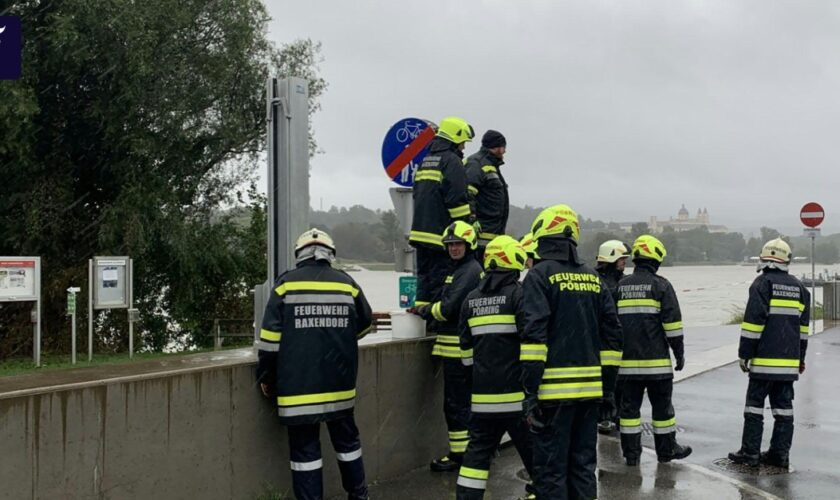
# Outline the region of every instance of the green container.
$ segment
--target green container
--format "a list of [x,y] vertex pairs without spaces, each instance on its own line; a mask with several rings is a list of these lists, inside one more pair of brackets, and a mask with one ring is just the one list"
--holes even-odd
[[414,307],[415,303],[417,286],[417,276],[401,276],[399,279],[399,298],[400,308],[407,308]]

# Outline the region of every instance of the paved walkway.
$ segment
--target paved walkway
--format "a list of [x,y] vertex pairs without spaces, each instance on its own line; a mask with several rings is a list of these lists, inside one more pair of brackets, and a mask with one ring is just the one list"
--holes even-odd
[[[643,440],[646,449],[640,468],[630,468],[623,464],[617,437],[601,437],[599,441],[599,499],[766,499],[840,499],[840,394],[834,379],[835,367],[840,366],[840,328],[812,337],[809,348],[807,372],[796,385],[795,416],[796,430],[791,458],[793,473],[769,475],[778,471],[762,469],[760,474],[742,474],[726,468],[725,454],[739,447],[747,377],[736,365],[738,327],[688,329],[686,333],[688,359],[687,374],[680,375],[674,398],[679,432],[678,441],[693,446],[694,454],[682,463],[658,464],[652,450],[653,438],[649,431],[644,433]],[[457,473],[437,474],[423,468],[396,479],[372,486],[371,497],[378,499],[453,499]],[[517,476],[523,467],[514,449],[506,448],[494,462],[485,500],[515,499],[524,493],[524,482]],[[765,415],[765,442],[768,443],[772,419],[768,408]],[[650,421],[649,409],[646,404],[642,419]]]

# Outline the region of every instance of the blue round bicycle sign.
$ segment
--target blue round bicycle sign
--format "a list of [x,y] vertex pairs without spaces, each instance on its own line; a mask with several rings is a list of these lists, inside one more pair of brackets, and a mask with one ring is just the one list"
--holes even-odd
[[435,135],[431,122],[417,118],[404,118],[393,125],[386,134],[382,146],[382,162],[387,176],[400,186],[409,187],[413,186],[414,172],[419,166],[423,158],[427,155],[429,146]]

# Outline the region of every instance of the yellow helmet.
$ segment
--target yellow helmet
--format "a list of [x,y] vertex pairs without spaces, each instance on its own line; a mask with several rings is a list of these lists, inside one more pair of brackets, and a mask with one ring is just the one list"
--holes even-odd
[[485,269],[505,269],[519,271],[524,270],[527,258],[527,254],[519,242],[510,236],[505,235],[501,235],[491,240],[488,244],[485,250],[484,259],[484,265]]
[[528,257],[533,258],[538,258],[537,253],[537,241],[533,237],[532,233],[528,232],[520,241],[520,245],[522,246]]
[[613,263],[624,257],[628,257],[630,255],[630,251],[624,243],[619,240],[608,240],[601,244],[598,251],[597,262]]
[[471,125],[463,119],[458,117],[445,117],[440,123],[438,127],[437,136],[448,140],[456,144],[459,144],[470,141],[474,138],[475,134]]
[[295,245],[295,255],[302,249],[311,245],[321,245],[335,252],[336,250],[333,240],[327,233],[316,228],[312,228],[301,234],[298,238]]
[[634,258],[646,258],[654,260],[660,263],[662,262],[667,254],[665,247],[660,240],[651,235],[641,235],[634,241],[632,252]]
[[780,238],[777,238],[764,244],[759,257],[763,261],[771,261],[786,264],[790,262],[792,254],[789,244]]
[[477,235],[473,226],[463,221],[456,221],[446,228],[442,236],[442,241],[444,245],[456,242],[464,242],[469,249],[475,250],[477,246]]
[[567,205],[561,204],[544,209],[537,217],[532,224],[532,234],[535,240],[545,237],[556,236],[565,236],[577,241],[580,233],[579,221],[576,212]]

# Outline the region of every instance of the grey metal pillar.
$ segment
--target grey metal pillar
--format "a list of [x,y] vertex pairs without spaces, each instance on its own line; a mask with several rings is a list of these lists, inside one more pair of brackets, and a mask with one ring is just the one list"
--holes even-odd
[[271,286],[279,276],[294,265],[293,247],[296,237],[308,229],[310,208],[309,187],[309,119],[308,80],[295,77],[281,79],[270,77],[267,81],[267,154],[268,245],[267,282],[255,286],[254,302],[255,316],[254,327],[256,340],[259,335],[263,314]]
[[268,282],[273,283],[278,276],[294,265],[292,247],[296,237],[308,228],[309,202],[309,131],[308,108],[308,82],[304,79],[293,77],[284,79],[269,78],[267,87],[268,183]]
[[403,233],[403,237],[395,250],[395,271],[400,272],[415,272],[416,268],[415,263],[415,249],[408,244],[413,215],[413,189],[404,187],[389,188],[389,192],[395,209],[395,213],[400,224]]
[[94,312],[93,304],[94,284],[94,280],[93,259],[89,259],[88,287],[88,358],[88,362],[92,362],[93,346],[93,324],[94,320],[93,316]]

